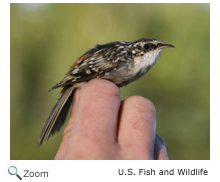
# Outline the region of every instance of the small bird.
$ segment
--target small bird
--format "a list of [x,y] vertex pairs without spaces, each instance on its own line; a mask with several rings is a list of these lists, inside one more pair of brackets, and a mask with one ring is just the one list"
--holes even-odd
[[43,143],[48,140],[49,137],[59,131],[65,121],[67,115],[72,103],[73,92],[76,88],[80,88],[90,80],[96,78],[101,78],[106,79],[111,81],[119,87],[122,87],[139,78],[149,71],[151,67],[155,64],[159,57],[162,49],[175,46],[168,44],[164,44],[160,41],[156,39],[152,38],[144,38],[131,42],[118,41],[100,45],[97,45],[78,58],[76,62],[72,65],[64,78],[57,84],[50,89],[50,91],[59,87],[62,87],[61,96],[52,110],[43,128],[39,139],[36,148]]

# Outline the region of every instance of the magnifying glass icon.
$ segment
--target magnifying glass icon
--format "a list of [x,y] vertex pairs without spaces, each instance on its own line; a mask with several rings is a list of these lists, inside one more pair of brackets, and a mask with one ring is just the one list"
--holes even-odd
[[11,175],[16,175],[21,181],[22,179],[17,173],[17,168],[14,166],[10,166],[8,170],[8,173]]

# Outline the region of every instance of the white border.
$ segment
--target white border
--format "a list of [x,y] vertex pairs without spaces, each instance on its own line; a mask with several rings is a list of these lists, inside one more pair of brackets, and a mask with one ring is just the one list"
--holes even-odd
[[[10,161],[10,82],[10,7],[10,3],[19,3],[16,1],[9,1],[1,2],[0,10],[1,24],[1,45],[1,70],[0,74],[1,82],[1,108],[1,133],[0,131],[1,146],[0,179],[3,181],[12,181],[17,177],[8,175],[7,170],[10,165],[14,165],[18,167],[18,169],[32,169],[33,171],[46,170],[50,171],[51,175],[49,179],[39,179],[42,180],[49,181],[66,179],[74,181],[86,181],[90,180],[103,181],[132,181],[162,180],[176,181],[197,180],[205,181],[208,179],[215,179],[215,181],[219,181],[219,169],[218,165],[220,161],[219,149],[220,139],[219,133],[220,125],[219,112],[220,108],[219,104],[220,102],[219,95],[220,91],[219,86],[219,72],[220,66],[219,64],[220,60],[218,50],[220,41],[219,38],[219,5],[218,1],[189,1],[165,1],[171,3],[211,3],[210,10],[211,8],[211,109],[211,161],[27,161]],[[130,168],[130,167],[136,170],[140,168],[145,168],[147,169],[152,168],[156,170],[160,169],[185,168],[203,168],[209,171],[209,176],[149,176],[120,176],[116,173],[118,168]],[[145,3],[149,2],[158,3],[164,3],[164,1],[142,1],[138,0],[134,3]],[[41,0],[36,3],[44,3],[61,2],[59,1],[45,1]],[[120,1],[111,0],[105,2],[115,2],[119,3]],[[77,1],[62,1],[66,3],[77,2]],[[37,178],[32,178],[31,181],[40,180]],[[23,3],[30,3],[30,1],[20,1]],[[87,3],[91,1],[78,1],[79,2]],[[104,1],[95,1],[99,3]]]

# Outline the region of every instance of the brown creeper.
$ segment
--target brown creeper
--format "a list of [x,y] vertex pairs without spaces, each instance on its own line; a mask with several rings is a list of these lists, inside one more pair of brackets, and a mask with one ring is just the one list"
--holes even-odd
[[42,130],[41,135],[39,139],[36,147],[44,142],[53,134],[57,131],[58,132],[63,124],[68,113],[70,107],[72,103],[72,98],[74,89],[78,88],[85,84],[90,80],[94,78],[101,78],[109,80],[116,84],[118,87],[122,87],[139,78],[149,71],[151,67],[155,64],[158,59],[163,48],[174,47],[173,45],[168,44],[164,44],[157,39],[149,38],[144,38],[131,42],[112,42],[105,44],[101,45],[97,45],[92,49],[91,49],[84,54],[71,66],[69,71],[63,79],[50,90],[60,87],[64,87],[61,92],[62,94],[55,106],[53,108]]

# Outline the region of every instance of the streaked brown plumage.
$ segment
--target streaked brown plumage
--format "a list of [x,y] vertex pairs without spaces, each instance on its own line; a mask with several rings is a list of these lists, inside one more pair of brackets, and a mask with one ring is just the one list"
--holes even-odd
[[63,87],[61,92],[61,96],[52,110],[42,130],[41,135],[38,141],[36,148],[48,139],[52,135],[60,130],[61,127],[64,123],[69,110],[72,103],[72,97],[75,89],[81,87],[85,84],[90,80],[96,78],[100,78],[107,79],[111,81],[120,87],[124,86],[135,80],[139,78],[149,71],[151,67],[155,64],[160,55],[161,49],[168,47],[175,47],[169,44],[164,44],[157,39],[149,38],[144,38],[133,42],[113,42],[101,45],[97,45],[95,48],[91,49],[81,56],[77,60],[70,68],[70,69],[64,78],[60,82],[50,89],[51,90],[55,89],[59,87]]

